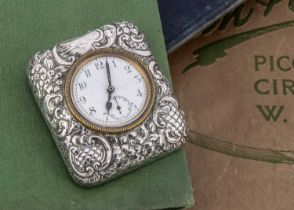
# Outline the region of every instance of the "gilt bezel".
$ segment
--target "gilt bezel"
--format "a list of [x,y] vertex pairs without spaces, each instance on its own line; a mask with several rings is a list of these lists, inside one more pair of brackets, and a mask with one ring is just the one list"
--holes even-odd
[[[98,132],[107,133],[120,133],[124,132],[129,131],[140,125],[144,122],[151,112],[154,105],[156,99],[155,88],[155,84],[152,76],[146,65],[138,58],[132,54],[128,52],[121,49],[113,48],[102,48],[86,53],[80,57],[74,62],[70,68],[65,80],[64,86],[64,90],[65,102],[70,112],[76,120],[86,127],[90,129]],[[75,78],[77,74],[85,64],[97,58],[106,56],[111,56],[118,57],[125,60],[133,65],[140,73],[142,75],[146,85],[147,91],[146,101],[145,102],[144,107],[138,115],[131,122],[127,124],[122,126],[112,127],[108,127],[104,126],[94,123],[87,119],[80,113],[75,104],[72,97],[72,85]]]

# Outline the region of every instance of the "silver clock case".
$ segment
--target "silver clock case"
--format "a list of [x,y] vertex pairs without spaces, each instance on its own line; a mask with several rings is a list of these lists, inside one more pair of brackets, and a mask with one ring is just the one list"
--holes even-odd
[[[30,85],[37,103],[44,117],[57,146],[71,175],[76,183],[85,186],[92,186],[100,184],[109,180],[117,176],[128,172],[150,161],[162,156],[166,155],[182,146],[187,135],[187,126],[185,121],[183,112],[178,108],[178,104],[172,93],[171,89],[167,80],[163,75],[150,50],[145,40],[143,35],[134,24],[124,21],[103,26],[80,37],[60,43],[55,46],[51,49],[36,53],[29,64],[28,75]],[[64,98],[64,82],[70,67],[74,63],[76,59],[88,52],[103,48],[114,48],[121,49],[133,54],[145,64],[146,64],[154,79],[156,91],[156,100],[152,112],[142,124],[130,131],[117,134],[112,134],[98,133],[85,127],[76,120],[70,113],[66,105]]]

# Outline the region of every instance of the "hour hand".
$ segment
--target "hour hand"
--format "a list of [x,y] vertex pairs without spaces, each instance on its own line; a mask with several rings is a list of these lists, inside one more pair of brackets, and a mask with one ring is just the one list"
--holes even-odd
[[112,107],[112,104],[109,99],[106,103],[107,114],[108,113],[109,115],[109,112]]

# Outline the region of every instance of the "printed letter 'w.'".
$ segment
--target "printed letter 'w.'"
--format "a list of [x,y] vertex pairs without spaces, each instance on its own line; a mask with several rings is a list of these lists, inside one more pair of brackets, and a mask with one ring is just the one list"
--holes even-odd
[[275,123],[278,120],[281,114],[285,107],[286,106],[278,106],[272,105],[274,106],[262,105],[258,105],[256,106],[266,121],[270,121],[272,119]]

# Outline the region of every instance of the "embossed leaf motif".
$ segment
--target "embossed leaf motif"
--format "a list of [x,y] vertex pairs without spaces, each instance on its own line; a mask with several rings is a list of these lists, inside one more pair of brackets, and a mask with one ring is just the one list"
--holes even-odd
[[[74,171],[81,177],[91,177],[95,171],[101,171],[108,167],[111,160],[112,154],[112,149],[110,145],[106,139],[100,136],[91,135],[85,142],[80,142],[70,148],[69,152],[70,162]],[[90,141],[90,144],[85,143]]]
[[54,65],[53,59],[50,57],[45,57],[44,61],[44,65],[47,70],[53,69]]

